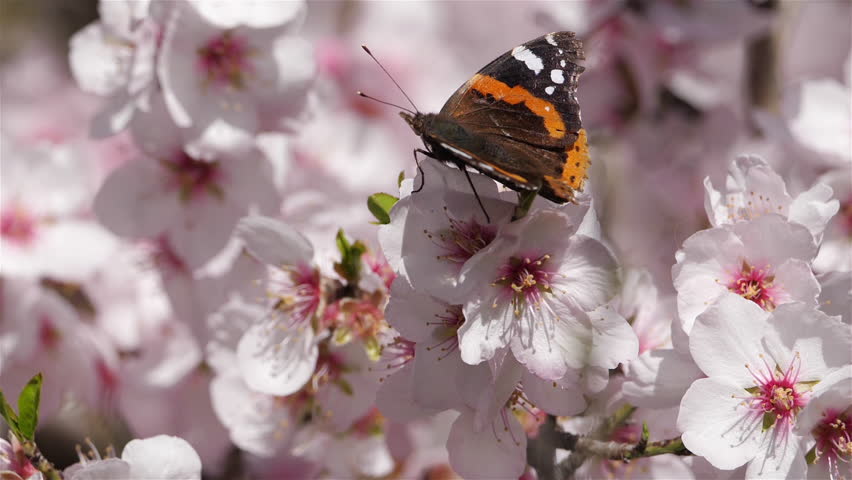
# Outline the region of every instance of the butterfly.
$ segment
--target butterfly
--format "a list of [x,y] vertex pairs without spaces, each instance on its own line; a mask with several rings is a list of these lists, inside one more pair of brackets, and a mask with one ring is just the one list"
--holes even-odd
[[492,61],[461,86],[447,101],[439,113],[400,112],[401,116],[423,140],[426,149],[418,151],[446,163],[451,163],[463,168],[469,166],[517,191],[535,192],[556,203],[574,202],[576,192],[582,192],[590,164],[586,133],[581,124],[580,106],[576,97],[579,76],[585,69],[576,61],[584,59],[583,46],[572,31],[549,33],[512,49]]

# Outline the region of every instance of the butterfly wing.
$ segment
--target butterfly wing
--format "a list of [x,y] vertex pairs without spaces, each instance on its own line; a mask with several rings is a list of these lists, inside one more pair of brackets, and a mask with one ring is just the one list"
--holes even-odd
[[[576,96],[578,78],[585,68],[576,63],[584,57],[581,43],[572,32],[554,32],[530,41],[507,52],[488,64],[455,92],[437,115],[453,119],[474,135],[483,137],[506,153],[497,159],[477,155],[470,164],[478,169],[499,168],[526,179],[529,184],[542,184],[542,195],[552,200],[560,202],[571,201],[574,191],[581,190],[590,163],[584,134],[581,130],[580,108]],[[510,156],[513,162],[505,161]]]

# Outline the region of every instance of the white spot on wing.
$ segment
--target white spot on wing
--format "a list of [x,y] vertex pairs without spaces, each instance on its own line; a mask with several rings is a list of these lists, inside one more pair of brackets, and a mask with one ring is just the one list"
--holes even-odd
[[512,51],[512,56],[516,59],[525,63],[525,65],[537,75],[540,73],[543,68],[543,63],[541,59],[524,46],[517,46]]
[[560,66],[564,68],[566,66],[566,62],[565,60],[561,60],[560,62]]
[[441,146],[446,149],[461,157],[468,159],[472,159],[472,157],[468,154],[448,144],[441,142]]
[[555,87],[551,86],[549,86],[545,88],[545,90],[548,95],[552,95],[554,93],[555,89]]
[[545,111],[549,111],[548,112],[551,110],[551,107],[549,106],[545,106]]
[[557,69],[553,69],[550,73],[551,75],[551,79],[554,83],[559,84],[563,84],[565,80],[563,73],[565,73],[561,70]]
[[553,33],[550,33],[545,36],[546,41],[551,45],[556,46],[557,46],[557,44],[553,37]]

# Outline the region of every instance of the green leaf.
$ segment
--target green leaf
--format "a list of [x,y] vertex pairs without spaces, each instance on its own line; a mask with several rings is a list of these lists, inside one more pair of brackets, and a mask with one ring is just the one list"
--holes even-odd
[[345,235],[342,229],[339,229],[336,236],[336,243],[342,259],[345,259],[348,253],[350,245],[348,240]]
[[18,430],[18,419],[16,414],[11,405],[9,405],[5,398],[5,397],[0,389],[0,414],[6,422],[11,430],[17,434]]
[[18,400],[18,411],[19,415],[18,422],[19,432],[22,437],[29,440],[34,440],[34,436],[38,421],[38,415],[43,376],[40,372],[32,378],[22,390]]
[[377,220],[379,224],[390,224],[390,211],[397,202],[398,198],[386,193],[377,193],[368,197],[367,204],[369,210]]
[[336,238],[336,242],[341,255],[341,261],[334,265],[335,271],[351,285],[356,285],[360,276],[361,266],[361,256],[366,252],[367,248],[365,244],[360,241],[350,244],[342,229],[339,230]]

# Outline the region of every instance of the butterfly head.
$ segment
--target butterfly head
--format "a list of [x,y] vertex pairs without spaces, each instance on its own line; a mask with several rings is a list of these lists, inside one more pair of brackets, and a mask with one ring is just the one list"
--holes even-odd
[[418,112],[413,114],[405,111],[399,113],[401,116],[417,135],[422,136],[424,132],[428,131],[434,117],[434,114],[426,114]]

